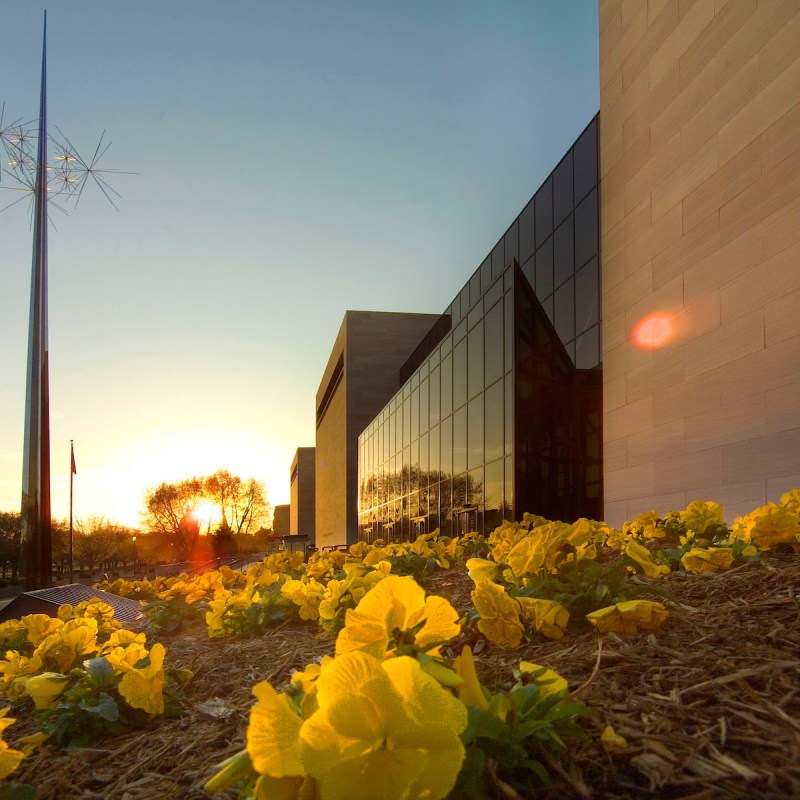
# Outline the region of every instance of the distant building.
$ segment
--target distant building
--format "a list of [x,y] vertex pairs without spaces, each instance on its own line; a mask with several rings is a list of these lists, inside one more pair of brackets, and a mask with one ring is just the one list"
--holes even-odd
[[274,505],[273,516],[273,530],[276,537],[281,536],[286,536],[289,534],[290,516],[290,504]]
[[334,547],[352,543],[358,540],[358,435],[399,387],[399,369],[438,319],[438,315],[356,311],[347,311],[336,339],[316,397],[316,488],[315,539],[317,548]]
[[297,449],[291,465],[290,478],[290,513],[289,534],[293,536],[304,536],[308,547],[315,547],[315,447],[303,447]]

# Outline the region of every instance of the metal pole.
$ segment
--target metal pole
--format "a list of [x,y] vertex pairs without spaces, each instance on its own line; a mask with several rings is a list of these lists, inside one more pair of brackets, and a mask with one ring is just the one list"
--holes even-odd
[[74,448],[73,440],[70,440],[71,455],[70,456],[70,505],[69,528],[69,579],[70,583],[74,583],[73,537],[73,478],[76,471],[75,469]]

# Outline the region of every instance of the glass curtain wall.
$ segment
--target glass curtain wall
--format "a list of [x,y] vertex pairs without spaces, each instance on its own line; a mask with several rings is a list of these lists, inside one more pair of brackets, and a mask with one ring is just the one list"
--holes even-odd
[[[359,437],[359,523],[361,539],[403,540],[437,529],[451,536],[474,530],[488,534],[502,521],[529,511],[571,520],[592,508],[583,485],[592,480],[600,502],[600,383],[597,122],[595,118],[458,294],[401,372],[410,378]],[[570,507],[570,496],[583,498]]]

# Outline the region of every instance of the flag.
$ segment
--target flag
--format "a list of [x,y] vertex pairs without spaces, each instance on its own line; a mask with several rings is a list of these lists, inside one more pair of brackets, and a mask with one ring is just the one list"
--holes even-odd
[[71,473],[73,474],[77,474],[75,459],[74,454],[74,447],[71,441]]

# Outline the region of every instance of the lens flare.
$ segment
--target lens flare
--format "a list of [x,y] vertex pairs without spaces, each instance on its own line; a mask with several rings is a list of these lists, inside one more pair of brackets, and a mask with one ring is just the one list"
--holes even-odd
[[642,349],[658,349],[669,343],[675,337],[675,322],[672,315],[664,312],[656,312],[645,317],[638,322],[631,333],[633,344]]

